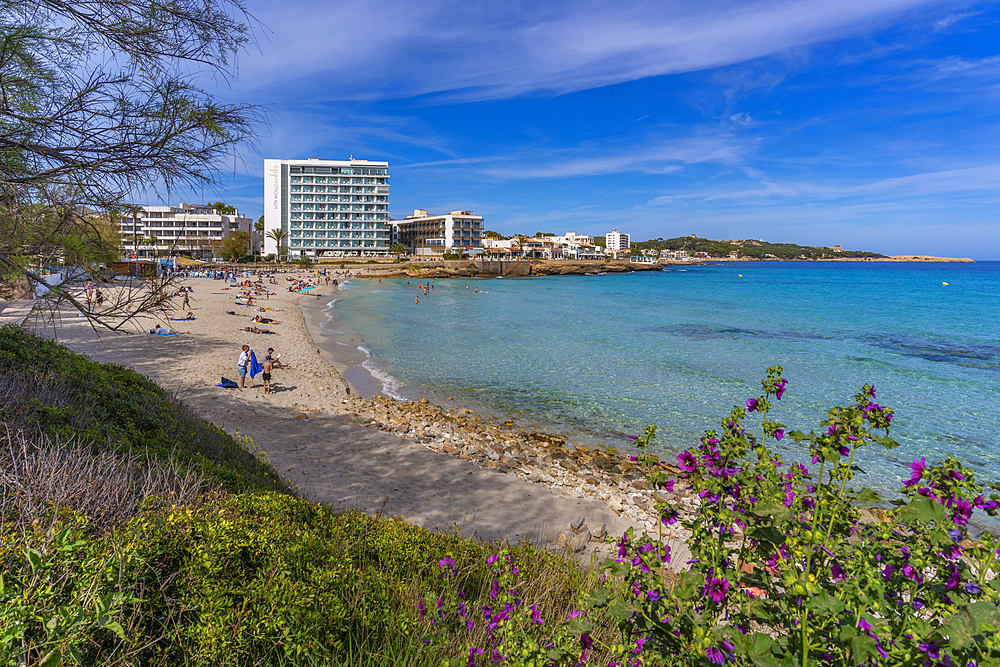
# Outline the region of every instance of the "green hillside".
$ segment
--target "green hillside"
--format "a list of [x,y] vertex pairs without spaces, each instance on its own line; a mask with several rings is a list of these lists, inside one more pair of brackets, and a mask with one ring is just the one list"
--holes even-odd
[[876,253],[825,247],[804,246],[788,243],[773,243],[761,240],[743,240],[721,241],[688,236],[668,239],[653,239],[642,242],[632,242],[632,248],[640,250],[649,249],[676,251],[686,251],[691,255],[706,253],[710,257],[727,257],[735,252],[741,257],[751,259],[813,260],[843,258],[881,258],[886,256]]

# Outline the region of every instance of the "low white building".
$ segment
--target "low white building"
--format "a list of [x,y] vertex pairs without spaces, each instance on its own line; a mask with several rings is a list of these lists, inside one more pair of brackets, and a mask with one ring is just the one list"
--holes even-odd
[[484,249],[484,217],[475,215],[470,211],[454,211],[441,215],[431,215],[428,210],[416,209],[412,215],[393,223],[393,238],[407,247],[413,256],[426,257],[443,254],[447,252],[464,253],[474,256],[482,253]]
[[208,259],[217,256],[223,242],[232,232],[240,231],[249,233],[251,238],[248,254],[260,251],[258,235],[253,231],[253,221],[236,211],[232,213],[220,213],[208,205],[182,203],[178,206],[146,206],[141,208],[136,217],[119,218],[118,229],[120,235],[123,258],[149,258],[190,253],[193,257]]

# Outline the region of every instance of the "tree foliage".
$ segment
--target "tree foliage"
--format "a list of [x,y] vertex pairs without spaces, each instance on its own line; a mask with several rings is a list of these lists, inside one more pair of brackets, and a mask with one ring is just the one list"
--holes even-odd
[[[236,156],[236,146],[252,140],[252,128],[262,118],[255,106],[223,104],[195,83],[207,74],[226,79],[234,73],[236,54],[251,40],[250,17],[239,0],[39,0],[30,3],[0,0],[0,279],[6,286],[39,283],[50,268],[67,264],[92,274],[107,265],[119,217],[134,211],[133,200],[152,191],[215,185],[222,158]],[[125,307],[114,315],[94,314],[92,320],[115,328],[141,310]],[[79,305],[69,290],[56,286],[49,293],[52,298]]]

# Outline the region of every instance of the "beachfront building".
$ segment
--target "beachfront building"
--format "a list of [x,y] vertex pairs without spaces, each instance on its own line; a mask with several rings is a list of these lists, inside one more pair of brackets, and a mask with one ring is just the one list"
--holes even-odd
[[615,227],[613,230],[606,234],[606,248],[608,252],[617,252],[628,251],[630,247],[629,235],[621,233]]
[[278,254],[277,243],[270,234],[275,230],[284,235],[283,250],[293,257],[344,256],[387,256],[391,238],[388,163],[353,159],[348,160],[294,159],[268,159],[264,160],[265,254]]
[[242,216],[235,208],[225,212],[214,209],[209,205],[182,203],[178,206],[145,206],[116,219],[119,233],[123,260],[185,255],[200,259],[210,259],[217,256],[224,240],[234,232],[247,232],[250,236],[247,254],[259,252],[259,238],[252,228],[252,219]]
[[470,211],[455,211],[442,215],[430,215],[428,210],[416,209],[412,215],[393,223],[395,229],[394,234],[398,242],[406,246],[412,255],[425,258],[442,255],[446,252],[453,253],[464,253],[473,256],[483,253],[484,231],[484,217],[475,215]]

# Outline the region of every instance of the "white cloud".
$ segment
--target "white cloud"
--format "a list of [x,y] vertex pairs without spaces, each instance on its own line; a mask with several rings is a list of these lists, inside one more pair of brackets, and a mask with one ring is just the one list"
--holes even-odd
[[745,127],[750,125],[753,123],[753,119],[750,114],[745,112],[730,115],[729,119],[734,123]]
[[663,74],[694,71],[737,63],[795,48],[878,29],[936,0],[872,0],[854,3],[832,3],[825,0],[795,0],[750,2],[714,1],[681,4],[646,1],[625,4],[600,0],[556,6],[525,1],[501,3],[442,0],[419,3],[390,0],[378,3],[349,0],[335,4],[315,0],[290,6],[270,3],[250,8],[272,32],[260,44],[261,52],[245,59],[237,86],[269,89],[276,94],[289,86],[315,99],[371,99],[447,93],[452,100],[495,99],[533,92],[565,93]]

